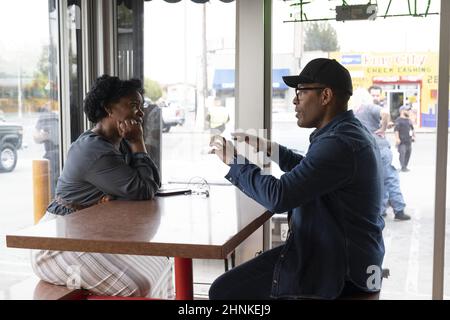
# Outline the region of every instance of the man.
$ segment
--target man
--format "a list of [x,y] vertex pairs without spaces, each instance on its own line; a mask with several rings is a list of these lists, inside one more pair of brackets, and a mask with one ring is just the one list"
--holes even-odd
[[56,185],[60,173],[59,152],[59,119],[57,114],[51,110],[50,105],[45,105],[39,109],[41,113],[36,124],[33,136],[35,142],[44,145],[45,153],[43,158],[49,160],[50,178],[50,187],[51,197],[54,197]]
[[404,105],[399,108],[400,116],[396,119],[395,124],[394,130],[396,139],[396,145],[398,149],[399,155],[399,159],[401,166],[401,172],[409,172],[408,165],[411,154],[412,148],[412,144],[415,140],[415,134],[414,127],[409,117],[410,105]]
[[363,104],[355,111],[355,115],[368,130],[372,133],[376,140],[380,150],[383,167],[383,182],[384,188],[383,199],[382,216],[387,217],[386,211],[389,203],[392,207],[394,212],[394,219],[398,221],[403,221],[410,220],[411,217],[404,212],[406,205],[400,188],[400,184],[398,172],[392,164],[392,154],[389,141],[385,138],[385,134],[390,118],[389,112],[380,105],[382,89],[377,86],[370,86],[369,91],[373,99],[373,104]]
[[382,232],[384,220],[380,217],[382,190],[380,155],[375,140],[347,108],[347,103],[353,91],[350,73],[335,60],[321,58],[310,61],[298,76],[283,77],[286,84],[296,90],[294,101],[298,127],[317,128],[310,136],[311,143],[308,152],[304,157],[276,143],[242,133],[234,133],[237,140],[246,142],[271,158],[278,148],[279,159],[274,159],[285,173],[278,179],[272,176],[262,174],[261,169],[237,153],[232,143],[219,136],[213,137],[211,144],[214,153],[231,168],[225,177],[246,194],[274,213],[288,212],[289,232],[285,244],[265,252],[253,259],[229,271],[215,280],[210,289],[210,299],[269,299],[273,298],[298,299],[332,299],[358,292],[376,292],[380,291],[381,267],[384,255]]
[[225,131],[226,127],[226,124],[230,121],[230,117],[226,108],[227,107],[214,105],[208,108],[208,112],[206,118],[206,120],[209,125],[212,134],[221,134]]

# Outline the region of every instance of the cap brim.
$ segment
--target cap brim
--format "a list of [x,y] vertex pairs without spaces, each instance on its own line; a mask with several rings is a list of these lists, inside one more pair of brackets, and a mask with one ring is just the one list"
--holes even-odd
[[314,83],[314,81],[310,79],[303,76],[297,75],[299,76],[282,76],[283,80],[287,86],[294,88],[297,88],[299,84],[308,83]]

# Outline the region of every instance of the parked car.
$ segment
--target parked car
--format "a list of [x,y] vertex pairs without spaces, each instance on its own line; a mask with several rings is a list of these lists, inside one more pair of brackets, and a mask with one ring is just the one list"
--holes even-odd
[[14,170],[16,166],[18,157],[17,150],[21,148],[22,144],[23,134],[23,128],[21,125],[9,123],[3,120],[0,120],[0,172],[10,172]]
[[[162,101],[155,104],[161,109],[162,119],[162,132],[169,132],[171,127],[179,125],[183,125],[185,122],[185,111],[177,102],[169,101]],[[144,100],[144,108],[151,104],[154,104],[149,98],[145,97]]]

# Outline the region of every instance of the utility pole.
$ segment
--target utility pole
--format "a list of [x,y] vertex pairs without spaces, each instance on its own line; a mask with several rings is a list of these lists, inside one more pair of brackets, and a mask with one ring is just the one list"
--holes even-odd
[[22,118],[23,111],[22,98],[22,88],[21,69],[21,57],[19,53],[18,73],[18,80],[17,87],[18,93],[17,97],[18,107],[18,117],[21,118]]
[[188,50],[187,52],[188,44],[188,40],[187,38],[188,34],[187,27],[188,29],[187,18],[188,18],[187,9],[188,2],[184,0],[184,71],[183,69],[184,77],[184,86],[182,87],[183,93],[183,100],[182,105],[186,108],[188,102],[187,95],[187,90],[188,80],[187,76],[188,72],[187,70],[188,58]]
[[206,102],[207,97],[208,93],[208,89],[207,68],[207,48],[206,25],[206,3],[203,4],[202,19],[202,82],[203,88],[202,92],[203,100],[203,106],[200,119],[203,124],[203,129],[206,130],[206,123],[205,119],[207,109]]

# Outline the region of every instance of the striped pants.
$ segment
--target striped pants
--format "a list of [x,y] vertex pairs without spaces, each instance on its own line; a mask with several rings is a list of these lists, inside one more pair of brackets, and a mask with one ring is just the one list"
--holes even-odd
[[[119,296],[133,296],[169,299],[174,298],[174,289],[172,275],[172,265],[169,259],[165,257],[112,254],[40,250],[32,250],[32,266],[35,273],[40,279],[53,284],[66,286],[70,288],[80,288],[88,290],[96,295]],[[48,212],[41,221],[48,220]]]

